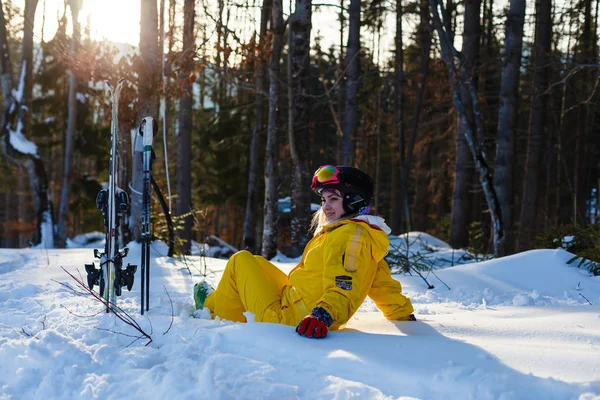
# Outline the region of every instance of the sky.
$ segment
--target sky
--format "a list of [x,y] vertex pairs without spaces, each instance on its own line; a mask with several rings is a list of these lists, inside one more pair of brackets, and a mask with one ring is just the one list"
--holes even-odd
[[[573,255],[561,249],[534,250],[495,260],[478,262],[466,252],[451,249],[447,244],[426,234],[414,232],[408,236],[410,254],[422,254],[436,269],[426,277],[435,288],[429,289],[419,276],[395,275],[414,304],[417,322],[387,322],[369,298],[342,330],[332,332],[323,340],[300,338],[290,326],[254,322],[238,323],[210,319],[206,310],[193,317],[192,286],[205,275],[213,286],[220,280],[227,260],[194,255],[181,259],[168,259],[166,245],[154,241],[151,252],[150,311],[140,316],[139,274],[131,292],[124,292],[117,302],[153,340],[135,338],[139,333],[104,310],[104,305],[68,289],[78,285],[61,267],[77,276],[84,273],[84,264],[94,261],[92,248],[102,248],[102,241],[84,244],[90,237],[78,237],[69,242],[69,249],[0,249],[0,399],[242,399],[514,399],[600,400],[600,279],[567,262]],[[140,263],[140,247],[134,242],[124,263]],[[275,264],[286,273],[295,266],[295,261],[280,256]],[[405,250],[406,242],[392,235],[393,245]],[[471,263],[451,266],[452,259]]]
[[[79,20],[82,26],[87,26],[89,20],[90,32],[93,39],[139,46],[140,0],[82,0],[83,5],[79,15]],[[322,48],[328,49],[331,45],[339,49],[339,41],[338,0],[331,2],[312,2],[322,6],[313,8],[311,38],[321,37]],[[375,32],[362,31],[362,46],[371,50],[376,61],[383,61],[393,56],[396,24],[394,12],[388,12],[381,34],[381,40],[377,40]],[[35,36],[39,41],[42,37],[42,20],[45,13],[45,19],[43,35],[46,41],[51,39],[57,29],[57,16],[63,15],[64,0],[39,0],[36,16]],[[260,7],[253,8],[232,7],[231,26],[238,24],[238,36],[246,37],[259,27],[260,19]],[[403,28],[406,42],[418,23],[416,15],[405,15]],[[197,21],[211,20],[204,16],[204,10],[197,4]],[[496,15],[500,15],[505,2],[494,3]],[[288,18],[290,11],[290,2],[284,1],[284,18]],[[211,12],[216,15],[216,0],[208,2]],[[461,35],[455,35],[455,47],[461,48]],[[13,0],[13,4],[23,8],[24,0]],[[347,36],[347,25],[343,41],[346,46]],[[178,24],[183,23],[179,14]],[[500,33],[504,30],[499,26]],[[68,32],[71,29],[69,21]]]
[[[139,42],[140,0],[82,0],[83,5],[79,15],[79,21],[82,27],[90,25],[90,33],[93,39],[110,41],[138,46]],[[314,7],[312,37],[321,36],[322,46],[327,50],[331,45],[339,48],[339,35],[338,8],[326,6],[327,2],[321,2],[324,6]],[[39,41],[42,37],[42,18],[46,16],[44,24],[43,35],[45,41],[51,40],[57,28],[57,16],[62,16],[64,0],[39,0],[36,16],[34,34]],[[364,46],[371,48],[378,57],[385,58],[389,57],[393,48],[395,25],[395,16],[390,13],[380,42],[374,39],[373,33],[364,33]],[[244,13],[249,13],[248,9],[238,8],[233,13],[232,20],[249,19],[241,16]],[[260,21],[260,9],[256,7],[254,14],[250,16],[256,25],[256,30]],[[406,19],[404,28],[406,32],[410,31],[415,23],[412,19]],[[284,19],[289,15],[289,2],[284,2]],[[13,0],[13,4],[23,8],[24,0]],[[250,32],[247,28],[242,28],[241,37]],[[199,20],[203,12],[198,5],[197,10]],[[68,32],[72,29],[69,21]],[[339,1],[330,3],[336,5]],[[70,21],[70,11],[67,17]],[[215,5],[216,1],[208,4]],[[345,35],[344,46],[347,39]]]
[[[137,46],[139,42],[140,4],[140,0],[83,0],[79,16],[79,21],[82,27],[87,26],[89,21],[91,38],[98,40],[104,40],[120,43],[125,43]],[[64,0],[39,0],[38,6],[36,10],[35,25],[34,31],[37,38],[42,39],[42,20],[45,12],[46,17],[44,25],[44,40],[48,41],[52,38],[58,26],[57,17],[63,15]],[[13,4],[23,8],[24,0],[13,0]],[[70,10],[67,10],[69,20],[71,19]],[[72,29],[69,23],[68,32]]]

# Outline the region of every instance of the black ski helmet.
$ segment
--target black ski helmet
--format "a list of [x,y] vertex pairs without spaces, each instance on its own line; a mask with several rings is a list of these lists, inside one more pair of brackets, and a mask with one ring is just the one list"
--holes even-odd
[[311,188],[316,194],[320,195],[327,189],[339,191],[343,199],[343,206],[346,216],[358,213],[371,205],[373,198],[373,180],[368,174],[357,168],[346,166],[342,166],[322,165],[315,173],[312,181]]

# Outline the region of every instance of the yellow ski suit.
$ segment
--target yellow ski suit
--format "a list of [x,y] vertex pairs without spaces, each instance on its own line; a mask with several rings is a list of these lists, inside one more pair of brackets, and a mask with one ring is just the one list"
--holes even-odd
[[242,250],[230,258],[218,287],[206,300],[205,305],[216,316],[232,321],[247,322],[243,312],[248,311],[253,313],[257,322],[271,322],[295,326],[317,306],[326,309],[334,320],[330,329],[337,329],[350,319],[368,295],[389,320],[406,320],[414,310],[410,300],[403,295],[400,283],[391,277],[389,267],[384,259],[389,247],[388,228],[380,217],[363,216],[348,220],[341,220],[326,226],[307,244],[300,262],[287,276],[264,258]]

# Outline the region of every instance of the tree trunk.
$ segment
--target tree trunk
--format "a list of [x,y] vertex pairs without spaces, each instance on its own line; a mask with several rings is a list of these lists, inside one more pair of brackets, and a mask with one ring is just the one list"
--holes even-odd
[[[459,120],[457,138],[455,177],[450,233],[450,245],[455,248],[462,248],[468,246],[468,228],[470,221],[472,198],[470,191],[473,179],[472,160],[468,144],[464,133],[468,128],[463,121]],[[480,0],[465,0],[465,11],[463,41],[463,57],[462,61],[473,73],[471,79],[475,79],[475,69],[479,55],[480,25]],[[461,88],[461,97],[470,125],[473,126],[473,116],[472,101],[467,83],[462,83]],[[473,82],[476,88],[478,83]]]
[[258,53],[255,59],[256,89],[255,106],[255,119],[250,149],[249,171],[248,186],[243,231],[243,243],[242,248],[246,249],[254,253],[258,251],[258,248],[255,235],[256,215],[256,211],[258,200],[257,182],[259,166],[259,146],[261,142],[260,136],[264,129],[264,94],[266,90],[265,79],[265,59],[266,55],[265,42],[269,17],[271,10],[271,5],[273,0],[264,0],[261,13],[261,23],[259,35]]
[[191,246],[191,230],[192,226],[191,205],[191,153],[193,121],[193,111],[192,74],[194,66],[193,57],[195,51],[194,38],[194,21],[195,17],[194,0],[185,0],[184,7],[183,55],[185,59],[180,77],[182,88],[180,102],[178,151],[177,166],[177,215],[183,216],[183,226],[179,234],[183,242],[182,254],[190,254]]
[[[415,142],[418,131],[420,116],[422,111],[429,63],[431,41],[428,5],[427,0],[421,2],[420,11],[421,20],[419,27],[419,38],[421,50],[421,62],[420,71],[421,79],[418,87],[414,118],[412,123],[409,141],[401,168],[400,183],[400,192],[399,205],[407,205],[401,208],[406,212],[400,213],[398,227],[401,231],[404,224],[407,233],[410,225],[410,217],[407,211],[408,209],[408,201],[407,196],[409,175],[412,163]],[[404,218],[401,217],[404,213]]]
[[264,223],[262,249],[262,256],[268,259],[273,258],[277,252],[278,224],[278,177],[277,168],[278,160],[277,121],[279,104],[280,70],[280,62],[283,45],[284,26],[282,4],[282,0],[273,0],[273,13],[272,26],[273,38],[271,56],[269,64],[269,101],[268,124],[268,132],[266,152],[265,185]]
[[516,252],[532,249],[532,238],[536,220],[538,185],[541,155],[543,148],[545,132],[545,123],[546,105],[548,97],[546,93],[548,86],[551,38],[551,0],[538,0],[536,6],[536,23],[535,44],[533,49],[534,65],[534,86],[529,125],[529,138],[524,183],[523,197],[518,236],[516,246]]
[[361,43],[360,40],[360,31],[361,19],[360,15],[361,7],[361,0],[350,0],[349,32],[346,59],[347,70],[346,89],[346,97],[343,132],[342,147],[342,154],[341,165],[352,165],[354,154],[353,140],[357,132],[358,118],[358,99],[359,75],[360,63],[359,65]]
[[301,254],[308,240],[308,232],[310,217],[310,176],[309,151],[309,92],[308,77],[310,61],[311,8],[312,0],[296,0],[295,11],[291,20],[291,45],[289,49],[291,53],[290,74],[288,78],[292,91],[292,116],[290,120],[294,128],[289,130],[290,142],[290,153],[292,161],[291,216],[291,256],[296,257]]
[[376,146],[375,156],[376,162],[375,168],[374,187],[373,209],[374,209],[376,213],[381,213],[379,209],[380,197],[381,189],[380,185],[381,159],[381,122],[383,118],[382,105],[383,90],[381,90],[376,93],[376,120],[375,124]]
[[[589,104],[581,104],[577,109],[578,114],[577,121],[578,126],[575,130],[575,155],[574,184],[575,198],[573,203],[576,211],[573,215],[573,220],[577,223],[587,224],[586,215],[586,203],[589,203],[591,188],[587,178],[590,171],[588,158],[591,149],[594,145],[594,141],[589,139],[590,128],[593,124],[589,120],[594,118],[594,114],[591,110]],[[583,21],[577,47],[579,48],[579,52],[575,55],[575,59],[578,64],[595,64],[595,59],[593,58],[594,50],[593,26],[592,19],[592,0],[583,0]],[[591,69],[587,68],[575,78],[580,87],[584,87],[595,81],[595,74]],[[598,162],[594,159],[593,163]]]
[[[511,0],[509,12],[507,19],[505,34],[505,56],[502,73],[500,95],[500,105],[498,115],[498,133],[496,155],[496,162],[494,174],[494,183],[500,204],[502,217],[507,231],[510,229],[512,222],[510,205],[512,196],[511,189],[512,185],[511,174],[513,140],[517,114],[517,105],[523,36],[525,11],[525,0]],[[501,247],[499,257],[506,254],[505,246]]]
[[[47,176],[44,163],[39,156],[36,144],[26,139],[25,135],[30,129],[30,118],[32,86],[33,60],[33,38],[34,18],[38,0],[25,0],[25,13],[22,47],[22,58],[19,82],[16,90],[13,95],[4,93],[5,97],[12,100],[6,113],[3,130],[2,146],[5,154],[9,160],[27,172],[33,201],[36,221],[36,231],[32,240],[33,245],[40,245],[46,248],[54,248],[53,218],[51,201],[49,196]],[[3,91],[11,79],[3,76]],[[4,43],[0,43],[1,49],[8,46]],[[2,76],[10,72],[2,70]],[[8,50],[4,55],[8,57]]]
[[[339,46],[340,48],[338,57],[338,85],[337,108],[338,121],[344,119],[345,97],[346,99],[345,92],[346,86],[344,77],[345,75],[345,63],[344,40],[345,14],[344,0],[340,0],[339,21],[340,25],[339,30]],[[336,164],[341,164],[342,156],[343,129],[341,133],[338,130],[336,149]]]
[[[158,122],[159,98],[159,81],[160,73],[158,36],[158,12],[156,0],[141,0],[140,29],[140,54],[137,67],[138,73],[138,91],[139,101],[137,111],[138,126],[144,117],[151,117]],[[141,223],[143,180],[143,149],[141,136],[134,137],[134,148],[132,154],[131,184],[133,188],[130,192],[130,199],[131,203],[129,223],[128,224],[132,239],[138,242],[141,240]],[[129,183],[123,182],[126,188]]]
[[454,17],[456,13],[457,5],[453,0],[446,0],[446,29],[448,33],[451,43],[454,44],[455,28],[456,26]]
[[77,100],[76,98],[77,82],[75,75],[75,67],[80,36],[80,26],[78,20],[78,16],[81,5],[81,0],[71,0],[69,4],[71,12],[73,29],[71,38],[70,61],[70,67],[67,72],[69,85],[68,94],[68,116],[66,138],[64,154],[64,168],[57,224],[56,246],[60,248],[65,248],[68,234],[67,217],[69,210],[69,196],[72,174],[73,143],[76,132]]
[[404,103],[403,93],[405,76],[404,75],[403,33],[403,27],[402,23],[403,13],[402,0],[396,0],[396,23],[395,46],[395,100],[395,115],[398,140],[399,160],[398,167],[394,169],[399,172],[393,173],[392,182],[392,224],[391,228],[394,233],[399,233],[401,228],[402,214],[402,202],[407,198],[406,193],[401,193],[402,189],[396,190],[395,183],[402,174],[402,170],[404,165],[405,153],[404,122],[404,115],[403,111]]
[[[489,211],[493,232],[494,254],[496,254],[504,239],[504,229],[500,213],[499,204],[492,181],[491,171],[487,164],[486,157],[481,144],[475,136],[474,130],[478,132],[478,137],[482,136],[483,126],[477,93],[473,81],[473,73],[468,66],[455,58],[458,53],[451,43],[449,35],[445,28],[445,22],[440,16],[438,0],[430,0],[431,9],[433,14],[435,27],[439,38],[443,61],[446,65],[451,83],[453,103],[459,119],[465,128],[464,133],[479,175],[479,180],[485,196]],[[468,84],[472,105],[474,122],[470,121],[460,93],[462,84]],[[456,69],[458,65],[462,70],[463,75],[459,76]]]
[[12,103],[12,91],[13,85],[12,68],[10,58],[6,26],[6,22],[4,17],[3,2],[0,0],[0,63],[1,73],[0,78],[2,91],[4,102],[3,116]]

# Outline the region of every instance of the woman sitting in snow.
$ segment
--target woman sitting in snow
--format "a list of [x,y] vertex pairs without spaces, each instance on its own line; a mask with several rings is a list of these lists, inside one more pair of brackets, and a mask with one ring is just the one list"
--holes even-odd
[[373,184],[370,176],[357,168],[327,165],[319,168],[314,175],[311,187],[321,198],[321,207],[313,217],[314,237],[306,246],[301,261],[287,276],[263,257],[253,255],[247,251],[240,251],[230,258],[217,288],[213,293],[206,282],[197,283],[194,288],[194,297],[197,309],[208,308],[215,317],[238,322],[247,322],[243,312],[249,311],[253,313],[257,322],[270,322],[296,326],[296,332],[307,337],[321,338],[326,336],[329,329],[337,329],[349,320],[368,295],[389,320],[414,321],[413,307],[409,299],[403,295],[400,283],[392,278],[389,267],[384,258],[388,250],[390,229],[380,217],[367,215],[373,196]]

